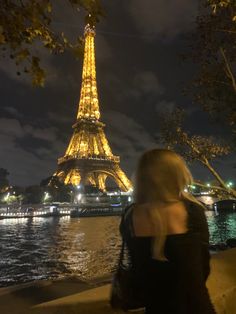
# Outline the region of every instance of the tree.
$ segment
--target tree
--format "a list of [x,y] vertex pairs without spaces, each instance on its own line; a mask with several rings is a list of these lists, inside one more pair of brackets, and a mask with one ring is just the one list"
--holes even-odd
[[60,181],[58,177],[56,176],[51,176],[47,178],[46,178],[41,181],[40,186],[44,188],[44,190],[47,190],[52,197],[53,201],[62,202],[71,202],[74,198],[77,188],[74,186],[70,184],[65,184],[64,182]]
[[0,193],[2,193],[6,191],[9,187],[9,182],[7,176],[8,178],[9,173],[6,169],[2,168],[0,168]]
[[[40,44],[51,53],[57,54],[62,53],[67,49],[72,50],[77,56],[81,51],[82,45],[82,41],[79,37],[73,45],[66,37],[63,32],[60,34],[55,32],[52,26],[54,6],[57,4],[51,0],[2,0],[0,7],[0,45],[2,48],[3,56],[10,55],[10,58],[14,59],[16,64],[19,68],[17,74],[20,75],[22,71],[31,75],[33,84],[43,86],[45,79],[45,70],[41,68],[39,56],[32,51],[35,44]],[[82,8],[89,16],[90,22],[95,23],[98,21],[98,17],[102,14],[101,7],[98,0],[63,0],[70,4],[74,9],[80,11]]]
[[236,0],[200,0],[200,7],[196,22],[197,27],[190,42],[191,51],[187,58],[191,58],[197,65],[198,70],[194,82],[189,89],[193,95],[196,102],[201,104],[205,110],[209,112],[213,117],[227,125],[231,128],[234,141],[236,141]]
[[165,145],[169,148],[173,148],[180,153],[183,157],[189,161],[197,161],[201,163],[204,167],[208,169],[218,182],[221,188],[222,188],[230,194],[236,198],[236,191],[228,187],[220,175],[214,168],[212,164],[212,161],[222,156],[227,155],[230,151],[229,146],[221,143],[217,143],[213,137],[202,136],[196,135],[191,135],[183,129],[184,113],[183,109],[176,109],[171,113],[167,113],[162,116],[161,134],[160,138]]
[[39,186],[28,186],[30,187],[26,187],[25,191],[25,195],[24,202],[27,204],[38,204],[43,202],[44,194],[43,188]]
[[58,177],[54,176],[50,176],[46,178],[41,180],[40,185],[42,187],[46,187],[51,186],[49,187],[57,188],[61,186],[63,184],[59,181]]

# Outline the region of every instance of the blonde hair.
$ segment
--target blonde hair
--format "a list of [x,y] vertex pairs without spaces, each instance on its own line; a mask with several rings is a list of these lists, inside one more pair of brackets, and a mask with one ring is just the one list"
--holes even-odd
[[151,206],[150,217],[158,236],[154,238],[153,251],[153,257],[160,260],[165,260],[164,252],[164,248],[167,232],[165,219],[162,213],[155,204],[160,202],[167,203],[177,202],[187,200],[201,205],[193,196],[186,191],[187,187],[192,184],[193,180],[191,173],[182,157],[177,154],[173,151],[165,149],[154,149],[144,153],[139,160],[135,178],[134,191],[134,199],[137,204],[149,204],[149,209]]

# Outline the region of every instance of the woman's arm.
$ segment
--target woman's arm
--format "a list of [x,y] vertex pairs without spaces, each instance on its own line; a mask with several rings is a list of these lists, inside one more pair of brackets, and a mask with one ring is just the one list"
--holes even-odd
[[211,302],[208,291],[205,284],[206,278],[204,263],[205,263],[204,257],[202,253],[202,246],[201,239],[198,233],[191,233],[183,244],[185,246],[184,250],[188,253],[185,254],[187,261],[183,260],[180,266],[180,270],[181,276],[180,280],[182,280],[184,286],[183,289],[187,295],[186,295],[185,299],[187,300],[187,306],[189,313],[194,314],[211,314],[216,313]]
[[199,205],[192,203],[189,207],[189,226],[190,230],[194,233],[198,233],[201,245],[202,265],[203,274],[205,281],[206,281],[210,273],[210,264],[209,243],[209,233],[208,226],[205,214],[205,211],[203,207]]

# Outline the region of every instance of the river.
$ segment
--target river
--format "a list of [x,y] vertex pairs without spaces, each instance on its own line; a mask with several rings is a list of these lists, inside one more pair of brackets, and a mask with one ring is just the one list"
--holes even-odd
[[[118,228],[121,217],[75,218],[63,217],[59,218],[5,219],[0,221],[0,286],[6,286],[36,280],[44,279],[61,278],[67,276],[78,276],[86,279],[101,276],[112,271],[115,266],[119,252],[120,244],[120,240]],[[222,242],[229,238],[236,238],[236,213],[224,214],[217,216],[212,212],[207,212],[207,216],[211,238],[210,237],[211,244]]]

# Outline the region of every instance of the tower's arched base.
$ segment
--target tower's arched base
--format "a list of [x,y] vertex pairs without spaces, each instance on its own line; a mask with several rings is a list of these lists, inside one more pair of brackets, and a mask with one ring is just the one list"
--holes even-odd
[[92,185],[97,187],[102,190],[106,190],[106,180],[108,177],[112,178],[120,189],[125,192],[129,191],[132,187],[131,183],[122,170],[117,162],[111,160],[95,158],[83,158],[79,159],[72,159],[66,160],[60,164],[59,164],[57,172],[53,175],[66,184],[70,184],[77,185],[81,184],[84,185]]

